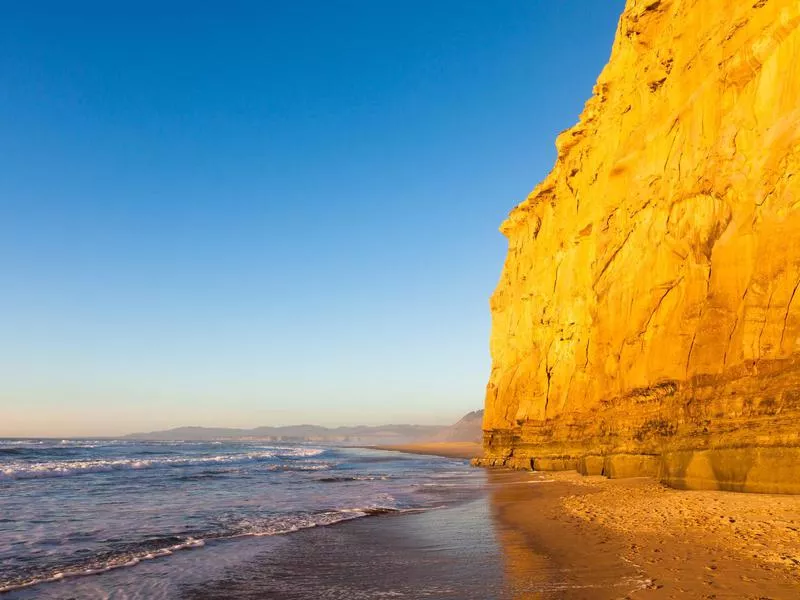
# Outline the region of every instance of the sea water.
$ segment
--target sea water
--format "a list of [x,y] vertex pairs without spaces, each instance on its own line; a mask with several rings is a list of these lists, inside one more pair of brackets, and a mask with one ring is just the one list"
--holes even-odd
[[170,564],[181,564],[181,576],[189,577],[187,564],[204,571],[216,562],[208,559],[209,546],[264,550],[263,540],[289,536],[298,531],[386,513],[437,509],[467,496],[483,482],[483,472],[470,469],[465,461],[328,445],[257,442],[147,442],[124,440],[4,440],[0,440],[0,597],[51,597],[68,582],[92,581],[99,597],[138,597],[134,589],[118,590],[115,586],[135,587],[137,579],[116,574],[150,565],[164,574],[170,574]]

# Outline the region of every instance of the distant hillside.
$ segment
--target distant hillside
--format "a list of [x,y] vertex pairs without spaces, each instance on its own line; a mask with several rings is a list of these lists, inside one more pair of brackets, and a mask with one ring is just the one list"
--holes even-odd
[[408,443],[430,438],[440,433],[444,429],[439,426],[408,425],[360,426],[330,428],[305,424],[296,426],[268,427],[264,426],[251,429],[196,427],[181,427],[163,431],[130,434],[125,437],[130,439],[163,441],[174,440],[197,441],[230,440],[304,441],[322,441],[371,444]]
[[483,438],[482,426],[484,410],[477,410],[467,414],[455,424],[445,428],[438,432],[433,438],[434,441],[443,442],[472,442],[481,443]]
[[245,440],[333,442],[372,445],[400,444],[427,441],[480,442],[482,438],[481,426],[483,410],[470,412],[455,424],[448,427],[404,424],[377,426],[350,426],[331,428],[308,424],[277,427],[269,427],[265,426],[249,429],[240,428],[182,427],[161,431],[134,433],[124,437],[128,439],[162,441],[184,440],[188,441]]

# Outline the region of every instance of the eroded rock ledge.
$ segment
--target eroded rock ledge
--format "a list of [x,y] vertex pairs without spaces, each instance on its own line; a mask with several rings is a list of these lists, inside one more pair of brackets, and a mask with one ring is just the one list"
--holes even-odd
[[493,366],[486,397],[484,463],[539,469],[570,469],[613,476],[654,475],[677,487],[800,493],[800,232],[800,4],[793,0],[763,0],[731,3],[726,0],[628,0],[610,57],[576,126],[557,137],[558,157],[553,171],[511,215],[501,228],[510,244],[501,279],[491,301]]

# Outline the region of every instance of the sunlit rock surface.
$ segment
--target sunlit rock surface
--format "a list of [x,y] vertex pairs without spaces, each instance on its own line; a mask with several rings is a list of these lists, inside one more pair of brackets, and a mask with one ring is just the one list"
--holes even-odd
[[484,433],[490,463],[544,469],[569,469],[615,476],[656,475],[673,486],[768,492],[800,492],[800,114],[800,4],[795,0],[629,0],[619,23],[610,61],[602,72],[577,125],[557,137],[558,158],[551,174],[511,214],[501,229],[509,241],[508,257],[491,303],[493,368],[487,390]]

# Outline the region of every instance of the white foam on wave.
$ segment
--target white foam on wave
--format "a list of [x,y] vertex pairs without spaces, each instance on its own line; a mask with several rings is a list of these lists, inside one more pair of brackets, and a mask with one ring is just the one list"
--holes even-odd
[[319,512],[304,514],[289,514],[282,517],[273,516],[264,518],[248,517],[227,525],[228,533],[218,536],[218,538],[258,537],[282,535],[306,529],[331,525],[359,518],[391,513],[398,513],[423,510],[418,508],[412,509],[401,509],[391,504],[392,498],[387,495],[388,503],[377,503],[369,504],[359,507],[348,507]]
[[285,457],[314,457],[322,454],[326,450],[318,448],[295,447],[293,448],[274,448],[277,452],[277,456]]
[[175,544],[153,551],[124,555],[111,560],[93,565],[88,565],[77,568],[54,572],[47,575],[25,581],[4,584],[0,583],[0,594],[41,584],[55,582],[66,578],[101,574],[115,569],[134,566],[145,560],[150,560],[171,555],[176,551],[198,548],[206,545],[204,540],[191,537],[180,543]]
[[0,448],[9,447],[13,448],[24,447],[40,447],[45,444],[43,440],[18,440],[0,439]]
[[268,469],[272,471],[290,471],[294,472],[299,471],[319,471],[331,469],[331,465],[327,463],[316,463],[312,464],[306,463],[293,463],[291,464],[287,464],[271,465]]
[[91,449],[101,447],[124,445],[130,445],[131,441],[119,440],[64,439],[60,440],[42,439],[0,439],[0,448],[9,447],[42,451],[75,448],[82,449]]
[[281,519],[244,519],[233,527],[235,532],[225,536],[225,538],[247,537],[261,537],[287,534],[314,527],[331,525],[367,515],[367,513],[346,510],[325,512],[306,516],[291,516]]
[[[215,464],[225,464],[240,463],[277,458],[307,457],[320,455],[324,450],[303,448],[293,449],[281,449],[263,450],[252,452],[192,457],[129,458],[82,460],[57,460],[36,462],[22,461],[0,462],[0,479],[25,479],[55,477],[62,477],[79,474],[172,467],[185,467]],[[314,471],[330,468],[329,464],[293,464],[291,465],[275,465],[272,470],[285,470]]]
[[305,458],[318,456],[324,453],[327,449],[314,447],[298,446],[256,446],[261,450],[269,451],[274,453],[276,457],[295,458]]

